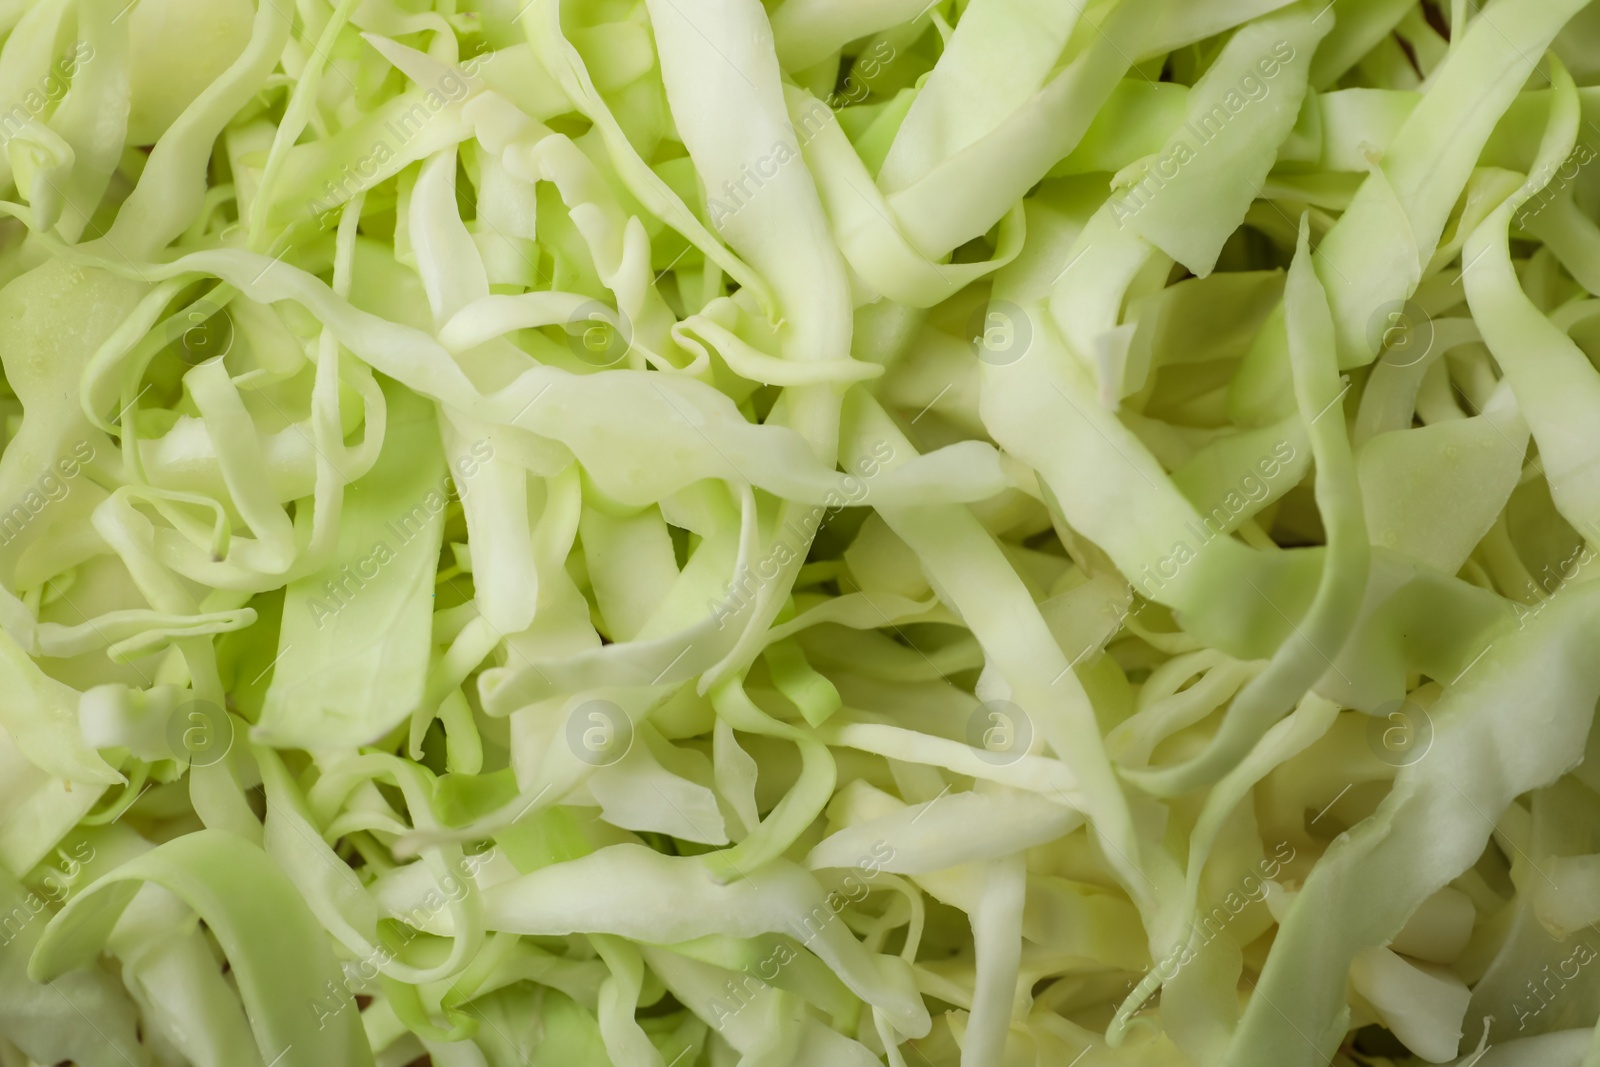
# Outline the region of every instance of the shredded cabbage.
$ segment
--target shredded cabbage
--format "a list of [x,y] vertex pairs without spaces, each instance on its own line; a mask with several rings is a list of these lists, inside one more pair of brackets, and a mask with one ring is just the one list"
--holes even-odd
[[1600,32],[1600,5],[1547,0],[0,0],[0,1067],[1324,1067],[1600,1067],[1600,583]]

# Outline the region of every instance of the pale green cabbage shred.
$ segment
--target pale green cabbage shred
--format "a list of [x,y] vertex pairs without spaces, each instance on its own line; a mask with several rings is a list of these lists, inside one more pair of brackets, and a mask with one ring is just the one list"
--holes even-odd
[[1600,135],[1600,4],[1547,0],[0,0],[0,1067],[871,1067],[1600,1067],[1600,582]]

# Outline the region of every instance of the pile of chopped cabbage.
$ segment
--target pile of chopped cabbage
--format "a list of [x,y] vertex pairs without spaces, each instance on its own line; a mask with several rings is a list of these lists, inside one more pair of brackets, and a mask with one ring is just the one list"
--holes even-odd
[[1600,746],[1600,567],[1600,25],[1600,5],[1554,0],[2,0],[0,36],[0,1067],[1400,1067],[1600,1067]]

